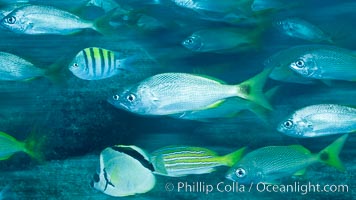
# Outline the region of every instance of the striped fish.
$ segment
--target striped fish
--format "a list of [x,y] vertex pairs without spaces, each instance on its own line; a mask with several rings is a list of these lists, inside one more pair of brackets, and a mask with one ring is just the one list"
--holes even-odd
[[224,156],[220,156],[215,152],[208,149],[199,147],[181,146],[168,146],[157,150],[152,153],[150,159],[155,169],[155,173],[157,174],[174,177],[184,176],[192,174],[203,174],[213,172],[215,167],[222,166],[231,166],[240,160],[246,148],[245,147]]
[[77,54],[69,66],[69,70],[76,76],[81,79],[88,80],[98,80],[108,78],[118,74],[123,70],[125,70],[125,66],[124,63],[127,58],[121,59],[118,58],[119,53],[111,51],[106,49],[95,47],[90,47],[82,50]]

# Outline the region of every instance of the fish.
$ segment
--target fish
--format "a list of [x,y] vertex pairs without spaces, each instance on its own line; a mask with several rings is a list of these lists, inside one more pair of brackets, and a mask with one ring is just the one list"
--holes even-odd
[[61,66],[59,62],[51,65],[47,68],[41,68],[36,66],[30,62],[16,55],[10,53],[4,52],[0,52],[0,81],[26,81],[33,80],[38,78],[43,77],[47,78],[55,83],[59,83],[60,79],[59,80],[60,74]]
[[226,98],[233,97],[238,97],[252,101],[270,110],[273,108],[264,96],[262,90],[270,72],[270,69],[267,69],[254,77],[244,82],[237,85],[228,85],[219,80],[209,77],[198,75],[194,75],[186,73],[169,73],[157,74],[129,87],[123,91],[116,92],[112,97],[108,99],[108,102],[117,108],[126,110],[130,112],[142,115],[169,115],[186,112],[187,111],[202,110],[219,106]]
[[255,12],[259,12],[269,10],[276,10],[288,7],[290,2],[288,2],[280,0],[254,0],[252,4],[251,5],[251,10]]
[[214,172],[216,167],[221,166],[231,166],[241,159],[246,149],[245,147],[224,156],[220,156],[215,152],[205,148],[200,147],[184,146],[174,145],[176,146],[169,146],[161,148],[151,153],[150,160],[154,166],[155,170],[154,173],[156,174],[173,177],[178,177],[185,176],[193,174],[204,174]]
[[300,45],[279,51],[266,60],[264,64],[267,68],[274,67],[270,75],[270,78],[287,82],[291,82],[309,84],[315,83],[318,79],[320,81],[327,80],[335,80],[352,81],[356,80],[356,72],[354,63],[356,62],[356,57],[354,52],[347,49],[326,45]]
[[277,130],[289,136],[301,138],[305,138],[326,136],[330,135],[337,134],[351,133],[356,131],[356,108],[349,107],[336,104],[316,104],[318,105],[313,105],[302,108],[296,111],[285,119],[278,125]]
[[117,75],[125,71],[129,71],[133,69],[128,62],[136,56],[132,56],[127,58],[120,58],[122,55],[122,53],[116,52],[102,48],[96,47],[88,47],[78,52],[74,59],[70,62],[68,69],[77,77],[84,80],[99,80],[109,78],[113,76]]
[[105,194],[116,197],[122,197],[149,192],[156,184],[156,179],[152,171],[154,170],[153,166],[149,161],[149,155],[139,147],[131,145],[117,145],[105,148],[100,154],[100,165],[98,173],[94,174],[90,185],[95,189],[104,193]]
[[325,41],[330,43],[334,43],[330,35],[328,35],[318,27],[315,25],[307,21],[300,18],[294,17],[293,18],[289,18],[282,20],[277,21],[273,24],[279,31],[293,38],[297,38],[312,42],[321,42]]
[[191,35],[186,38],[182,43],[184,47],[194,52],[219,52],[227,50],[239,50],[241,51],[255,49],[259,46],[259,38],[261,35],[261,31],[257,30],[248,31],[239,29],[221,28],[223,29],[208,29],[200,30],[195,32]]
[[172,1],[178,6],[194,10],[199,10],[215,12],[222,13],[227,13],[232,12],[237,9],[243,7],[250,4],[251,0],[238,1],[232,0],[217,1],[213,0],[170,0]]
[[283,178],[289,177],[293,175],[302,175],[308,166],[318,163],[327,164],[343,172],[345,169],[339,157],[339,154],[349,134],[345,134],[337,139],[331,144],[318,153],[312,153],[306,148],[300,145],[280,146],[269,146],[260,148],[247,154],[232,167],[228,171],[225,177],[230,180],[243,184],[248,184],[252,182],[256,183],[260,182],[269,183],[275,183],[279,181]]
[[119,7],[121,6],[115,1],[113,0],[89,0],[86,4],[86,6],[94,6],[102,8],[105,12],[110,12],[110,11]]
[[274,80],[288,83],[307,84],[313,84],[317,83],[314,79],[308,78],[301,75],[295,72],[289,68],[288,57],[290,55],[288,51],[286,51],[282,50],[274,54],[264,61],[263,63],[266,68],[271,68],[273,69],[268,77]]
[[325,45],[316,46],[310,45],[312,46],[298,46],[288,50],[291,54],[289,58],[293,58],[289,64],[289,66],[291,69],[304,77],[320,80],[335,80],[352,81],[356,81],[356,56],[355,52],[345,49],[337,47]]
[[5,81],[16,81],[27,80],[35,78],[42,77],[46,75],[46,71],[43,69],[37,67],[28,61],[24,59],[13,54],[12,54],[5,52],[0,52],[0,58],[1,62],[0,67],[0,80]]
[[43,155],[40,148],[42,147],[43,141],[42,139],[37,138],[32,134],[24,141],[18,141],[17,139],[10,135],[6,133],[0,131],[0,161],[9,159],[12,156],[16,153],[21,152],[23,152],[27,154],[31,157],[39,161],[43,161]]
[[61,35],[69,35],[77,33],[85,29],[91,29],[105,35],[108,31],[109,27],[108,22],[108,18],[111,14],[111,13],[106,16],[95,21],[89,21],[82,19],[78,16],[64,10],[58,9],[54,7],[50,6],[40,5],[28,5],[17,8],[5,17],[0,21],[0,25],[4,28],[8,30],[19,34],[38,35],[48,34]]

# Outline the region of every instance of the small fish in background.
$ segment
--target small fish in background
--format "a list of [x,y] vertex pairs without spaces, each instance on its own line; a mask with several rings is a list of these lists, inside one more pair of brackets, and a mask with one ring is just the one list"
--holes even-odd
[[279,10],[288,8],[298,5],[295,3],[291,3],[290,1],[282,0],[253,0],[253,2],[251,5],[251,10],[255,12],[262,12],[270,10]]
[[329,165],[343,172],[345,169],[339,157],[341,151],[348,136],[348,134],[338,137],[334,142],[318,153],[314,154],[304,147],[300,145],[282,146],[270,146],[257,149],[247,154],[231,168],[229,170],[226,174],[226,178],[233,181],[244,184],[255,183],[257,182],[272,183],[278,182],[280,179],[294,175],[303,175],[308,166],[318,163],[321,163]]
[[257,49],[259,46],[259,39],[261,35],[262,31],[258,29],[254,30],[234,29],[228,28],[224,28],[220,29],[210,29],[200,30],[195,32],[184,40],[182,43],[183,46],[188,49],[195,52],[216,52],[237,51],[244,51],[253,49]]
[[178,6],[198,11],[208,11],[222,13],[228,13],[243,6],[247,3],[247,5],[249,1],[244,1],[226,0],[222,1],[208,0],[170,0],[172,1]]
[[64,10],[58,9],[54,7],[50,6],[38,5],[27,5],[18,8],[13,11],[5,17],[0,21],[1,26],[6,29],[13,32],[20,34],[37,35],[45,34],[66,35],[77,33],[85,29],[92,29],[104,35],[108,34],[111,30],[109,23],[109,18],[112,13],[109,13],[105,16],[94,21],[89,21],[82,19],[78,16]]
[[40,68],[36,66],[30,62],[16,55],[5,52],[0,52],[0,81],[21,81],[32,80],[41,77],[45,77],[55,81],[59,75],[60,67],[57,63],[48,67],[47,69]]
[[165,24],[157,19],[153,17],[146,15],[145,16],[144,14],[140,16],[136,23],[137,27],[143,30],[147,31],[151,31],[158,30],[166,28]]
[[319,104],[305,107],[298,110],[289,116],[278,125],[277,130],[289,136],[302,138],[317,137],[325,136],[329,135],[338,134],[351,133],[356,131],[356,108],[349,107],[335,104]]
[[100,167],[99,172],[94,175],[90,185],[97,190],[111,196],[120,197],[133,195],[148,192],[155,186],[156,180],[152,172],[154,170],[153,166],[149,161],[149,156],[141,149],[135,146],[118,145],[106,148],[100,153]]
[[120,6],[116,1],[112,0],[89,0],[86,4],[86,6],[94,6],[102,8],[105,12],[109,12],[114,9],[119,8]]
[[33,158],[39,161],[43,161],[43,155],[41,151],[43,144],[45,138],[41,138],[37,137],[32,133],[26,140],[22,142],[17,140],[17,139],[6,133],[2,132],[0,132],[0,161],[9,159],[14,154],[19,152],[23,152],[27,154]]
[[185,176],[193,174],[204,174],[214,172],[216,167],[221,166],[231,166],[241,159],[246,149],[246,146],[240,149],[224,156],[220,156],[215,152],[205,148],[200,147],[182,146],[177,145],[175,146],[169,146],[161,148],[151,153],[150,160],[154,166],[156,174],[173,177]]
[[99,80],[109,78],[113,76],[117,75],[125,71],[132,71],[133,67],[131,67],[130,62],[136,58],[134,55],[130,57],[126,58],[119,58],[123,55],[121,53],[97,47],[89,47],[80,51],[75,57],[69,65],[69,70],[77,77],[84,80]]
[[326,45],[298,45],[278,52],[265,61],[265,66],[274,68],[270,76],[273,79],[281,81],[290,82],[309,84],[314,82],[317,80],[325,81],[329,80],[356,81],[356,72],[354,63],[356,63],[356,57],[354,52],[347,49]]
[[289,18],[284,20],[280,20],[274,23],[274,26],[281,32],[291,37],[301,39],[312,42],[321,42],[325,41],[330,43],[334,43],[331,37],[331,36],[328,35],[318,27],[309,22],[299,18],[293,17],[295,18]]
[[267,69],[250,79],[237,85],[228,85],[216,79],[203,76],[181,73],[168,73],[158,74],[148,78],[124,90],[113,95],[108,101],[113,105],[118,108],[126,110],[130,112],[142,115],[169,115],[186,112],[186,111],[203,110],[219,106],[229,97],[238,97],[252,101],[270,110],[273,108],[263,94],[263,88],[266,81],[271,70]]
[[290,58],[294,57],[293,58],[290,63],[289,66],[291,69],[304,77],[309,78],[323,80],[335,80],[352,81],[356,81],[356,53],[350,50],[332,46],[320,45],[321,46],[315,45],[317,46],[300,46],[292,48],[286,51],[291,52]]

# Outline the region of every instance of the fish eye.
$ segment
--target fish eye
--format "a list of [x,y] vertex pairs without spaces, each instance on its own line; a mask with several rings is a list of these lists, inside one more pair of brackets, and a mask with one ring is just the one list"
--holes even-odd
[[98,182],[100,181],[100,178],[98,174],[96,174],[98,173],[94,174],[93,179],[93,181],[97,183]]
[[299,60],[295,62],[295,63],[298,68],[300,68],[304,67],[304,63],[305,64],[303,60]]
[[127,96],[127,100],[130,102],[133,102],[136,98],[136,96],[132,94],[131,94]]
[[246,172],[243,168],[240,168],[236,169],[235,173],[237,177],[242,178],[246,176]]
[[293,121],[289,120],[288,120],[283,123],[284,127],[290,129],[293,125]]
[[113,101],[114,100],[116,101],[120,99],[120,96],[118,95],[114,95],[113,97]]
[[16,17],[12,16],[8,17],[5,19],[6,24],[7,23],[10,24],[14,24],[16,21]]
[[191,44],[195,43],[194,42],[193,37],[192,39],[191,37],[187,39],[186,42],[186,43]]
[[78,63],[74,63],[73,66],[74,68],[78,68],[79,66],[79,64]]

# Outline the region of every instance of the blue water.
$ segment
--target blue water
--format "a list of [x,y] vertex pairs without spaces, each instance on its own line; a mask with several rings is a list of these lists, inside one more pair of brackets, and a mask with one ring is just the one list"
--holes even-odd
[[[86,30],[77,34],[63,36],[53,35],[24,35],[1,30],[0,51],[9,52],[27,59],[43,69],[57,62],[64,67],[61,71],[62,83],[54,83],[45,78],[22,82],[0,82],[0,130],[13,136],[19,140],[25,140],[31,131],[46,136],[44,152],[46,161],[40,163],[21,153],[16,154],[8,160],[0,161],[0,188],[10,186],[11,199],[115,199],[92,189],[89,184],[93,174],[98,166],[98,156],[104,148],[118,144],[132,144],[150,151],[169,145],[188,145],[205,147],[216,151],[223,155],[243,146],[247,146],[253,150],[264,146],[300,144],[314,152],[318,152],[337,138],[337,136],[307,139],[297,139],[286,136],[276,131],[276,126],[286,115],[299,108],[309,105],[323,103],[332,103],[355,106],[356,93],[354,82],[344,82],[331,86],[320,83],[313,85],[292,84],[269,80],[266,87],[282,86],[272,100],[274,109],[269,115],[268,124],[252,113],[246,111],[233,118],[225,118],[210,122],[203,122],[175,119],[168,117],[154,117],[140,116],[115,108],[106,101],[113,92],[157,73],[170,72],[198,73],[218,78],[230,84],[240,83],[263,70],[263,61],[278,51],[290,47],[311,42],[287,37],[269,25],[261,36],[260,49],[248,51],[199,53],[188,51],[180,43],[194,31],[206,28],[233,27],[234,25],[198,19],[196,13],[184,8],[179,7],[167,0],[159,4],[147,4],[140,1],[130,1],[116,0],[122,6],[158,19],[165,26],[155,30],[143,30],[135,26],[136,18],[122,21],[122,15],[112,19],[116,25],[111,36],[103,36],[91,30]],[[204,190],[210,185],[215,186],[221,182],[227,185],[234,184],[223,177],[228,167],[222,167],[210,174],[198,175],[176,178],[157,176],[157,183],[153,190],[147,193],[124,198],[131,199],[303,199],[356,199],[355,189],[356,153],[354,149],[356,137],[351,134],[340,155],[347,171],[343,173],[333,168],[322,165],[311,166],[302,180],[291,179],[287,184],[293,184],[348,185],[348,191],[322,192],[311,192],[304,195],[299,192],[275,192],[248,190],[238,192],[214,189],[211,193]],[[301,1],[298,5],[282,10],[266,13],[265,17],[271,20],[293,17],[300,17],[311,22],[335,37],[335,46],[356,50],[356,37],[354,33],[356,22],[356,5],[354,1],[330,1]],[[144,62],[140,64],[145,70],[130,76],[116,76],[108,79],[96,81],[87,81],[77,78],[67,69],[67,65],[80,50],[91,46],[97,46],[113,50],[146,52],[154,58],[154,62]],[[83,18],[92,19],[102,15],[104,11],[100,8],[90,8],[80,9],[84,1],[59,1],[29,1],[38,4],[49,5],[79,13]],[[176,187],[181,183],[192,186],[179,191]],[[166,185],[172,183],[175,187],[172,191],[167,191]],[[3,6],[10,1],[0,1]],[[236,25],[245,29],[247,25]]]

